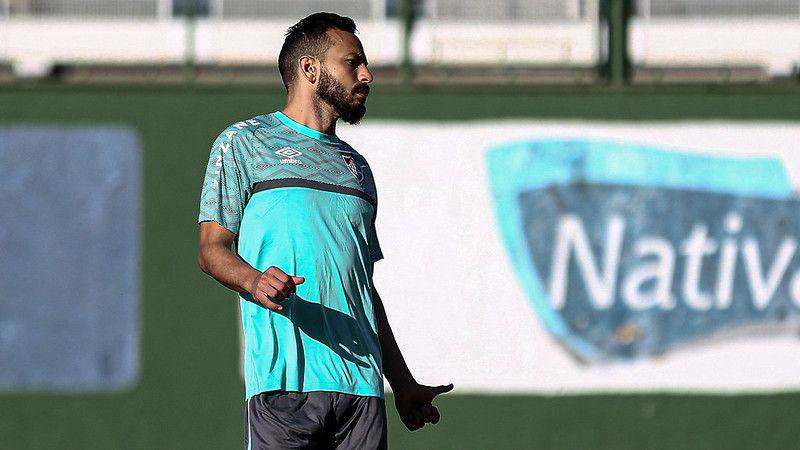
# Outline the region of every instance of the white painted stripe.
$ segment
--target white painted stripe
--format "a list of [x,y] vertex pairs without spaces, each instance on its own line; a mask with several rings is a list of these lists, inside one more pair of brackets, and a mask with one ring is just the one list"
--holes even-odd
[[246,405],[247,417],[247,424],[246,424],[248,436],[247,442],[248,446],[247,445],[247,450],[252,450],[252,432],[250,416],[250,401],[253,399],[253,398],[247,399]]

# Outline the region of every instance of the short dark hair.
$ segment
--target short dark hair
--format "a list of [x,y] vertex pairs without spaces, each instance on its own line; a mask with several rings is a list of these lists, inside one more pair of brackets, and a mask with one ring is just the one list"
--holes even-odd
[[356,30],[355,22],[350,18],[327,12],[318,12],[305,17],[287,30],[286,37],[278,58],[278,67],[284,84],[288,90],[290,85],[297,80],[297,62],[301,56],[308,55],[323,60],[326,53],[333,43],[325,34],[328,29],[337,29],[355,34]]

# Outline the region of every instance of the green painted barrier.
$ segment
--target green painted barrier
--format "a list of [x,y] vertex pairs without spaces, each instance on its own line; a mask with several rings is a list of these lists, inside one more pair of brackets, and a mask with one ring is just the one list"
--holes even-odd
[[[236,301],[228,291],[200,272],[196,263],[198,197],[210,144],[218,133],[232,122],[283,107],[284,92],[276,87],[203,87],[10,85],[0,88],[0,124],[112,124],[130,126],[139,133],[143,155],[143,253],[141,257],[141,344],[139,380],[132,389],[117,393],[45,394],[0,393],[0,449],[219,449],[242,448],[243,388],[238,369],[239,349]],[[441,424],[413,433],[406,432],[390,408],[390,442],[394,449],[502,449],[525,448],[560,449],[795,449],[798,394],[712,396],[652,394],[563,396],[491,396],[459,394],[458,389],[437,402],[443,415]],[[645,88],[618,90],[556,88],[403,89],[376,85],[370,100],[368,118],[464,121],[483,119],[524,118],[628,121],[663,120],[800,121],[800,92],[793,88]],[[2,298],[3,303],[25,300]]]

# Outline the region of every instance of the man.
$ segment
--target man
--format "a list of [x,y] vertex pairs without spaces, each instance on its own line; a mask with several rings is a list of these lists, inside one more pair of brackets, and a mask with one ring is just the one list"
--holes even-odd
[[363,116],[372,76],[352,19],[329,13],[317,13],[305,18],[289,29],[279,57],[279,67],[288,95],[284,110],[236,123],[222,133],[213,146],[201,199],[199,258],[201,268],[224,285],[239,292],[245,338],[245,374],[247,405],[245,438],[248,448],[386,448],[386,418],[383,387],[383,375],[392,387],[399,416],[410,431],[440,420],[432,398],[451,390],[453,385],[432,387],[418,384],[411,374],[396,343],[381,300],[373,284],[373,263],[383,257],[374,228],[377,199],[371,172],[364,158],[335,135],[338,118],[355,125]]

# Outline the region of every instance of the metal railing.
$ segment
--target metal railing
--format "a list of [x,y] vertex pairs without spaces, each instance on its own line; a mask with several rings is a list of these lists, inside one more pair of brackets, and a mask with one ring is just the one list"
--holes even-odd
[[[14,17],[114,17],[126,18],[133,17],[179,16],[190,12],[199,16],[220,18],[301,17],[315,11],[332,11],[358,19],[371,18],[388,18],[396,15],[403,0],[178,0],[0,0],[0,13]],[[496,20],[517,22],[534,21],[572,20],[584,18],[591,11],[585,0],[417,0],[417,7],[427,20]]]
[[2,0],[4,14],[11,17],[53,18],[86,17],[107,17],[126,18],[135,17],[139,18],[159,16],[159,10],[165,10],[164,6],[168,4],[173,0],[30,0]]
[[[387,0],[205,0],[0,0],[0,12],[12,17],[46,18],[97,17],[111,18],[166,17],[182,16],[192,14],[201,17],[228,18],[287,17],[297,18],[318,11],[332,11],[358,19],[383,17],[387,10]],[[397,0],[388,0],[396,3]]]
[[512,22],[523,22],[576,20],[585,18],[590,8],[587,7],[587,2],[582,0],[504,0],[500,1],[490,0],[427,0],[425,10],[427,19],[434,20],[458,20],[477,21],[496,20]]
[[[402,0],[149,0],[0,0],[0,14],[15,17],[150,17],[169,15],[181,15],[190,10],[198,15],[221,18],[280,17],[299,17],[314,11],[334,11],[356,18],[386,17],[396,13]],[[416,0],[427,20],[464,20],[543,21],[580,19],[592,12],[587,0]],[[736,17],[800,17],[800,0],[635,0],[634,13],[639,17],[649,18],[668,17],[682,18],[703,17],[727,18]]]
[[276,17],[284,17],[299,18],[316,11],[332,11],[355,19],[376,18],[385,16],[386,4],[385,0],[293,0],[289,1],[283,0],[212,0],[211,14],[218,17],[227,18]]
[[636,15],[645,18],[713,18],[718,19],[768,17],[800,17],[800,0],[760,0],[756,1],[748,0],[636,0]]

